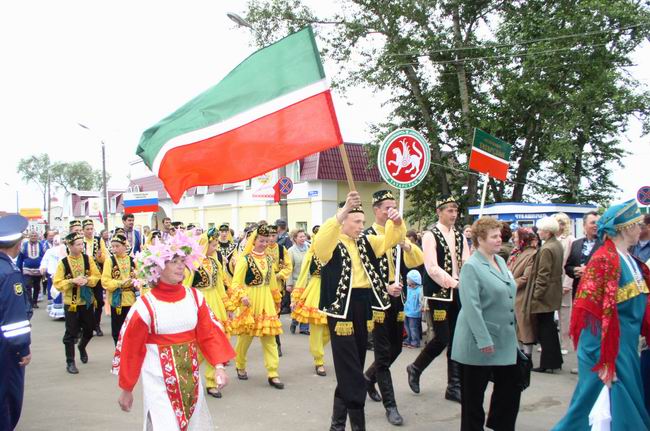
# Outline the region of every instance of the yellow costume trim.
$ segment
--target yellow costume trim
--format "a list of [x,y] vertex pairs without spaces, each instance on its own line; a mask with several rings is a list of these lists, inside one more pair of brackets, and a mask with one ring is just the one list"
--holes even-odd
[[633,281],[622,287],[617,290],[616,297],[616,302],[619,303],[624,302],[637,296],[643,293],[650,293],[648,288],[644,281],[640,286],[637,286],[636,282]]
[[339,336],[349,336],[354,334],[354,332],[353,323],[348,321],[344,322],[340,321],[342,322],[337,322],[335,326],[335,333]]
[[445,310],[434,310],[433,313],[433,320],[438,322],[439,321],[443,321],[446,319],[447,311]]
[[367,323],[367,329],[370,333],[371,332],[374,330],[375,325],[375,321],[373,320],[368,320]]
[[317,308],[305,305],[304,301],[299,300],[296,304],[291,314],[292,319],[304,324],[320,324],[324,325],[327,324],[327,316]]
[[270,335],[274,336],[282,334],[282,324],[276,315],[269,316],[264,313],[258,316],[252,316],[250,307],[245,307],[237,317],[232,321],[230,326],[233,335],[246,335],[258,337]]
[[397,321],[400,322],[404,322],[405,320],[405,313],[402,311],[398,313],[397,317]]
[[385,319],[385,313],[386,312],[382,311],[373,310],[373,316],[372,320],[377,323],[383,324]]

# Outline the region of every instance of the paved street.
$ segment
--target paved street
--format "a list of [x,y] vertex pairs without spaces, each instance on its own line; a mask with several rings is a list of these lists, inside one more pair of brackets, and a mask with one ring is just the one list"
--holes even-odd
[[[142,422],[141,392],[139,385],[135,391],[135,404],[132,413],[122,413],[117,404],[118,389],[116,377],[109,373],[113,349],[109,318],[104,317],[102,326],[106,336],[92,340],[89,346],[90,362],[84,365],[77,361],[81,374],[73,376],[66,373],[63,347],[61,340],[64,330],[63,321],[50,321],[43,307],[35,312],[32,343],[33,361],[28,368],[24,408],[18,430],[139,430]],[[244,430],[285,431],[289,429],[312,430],[326,430],[329,425],[331,402],[335,381],[328,346],[326,358],[328,377],[314,376],[306,335],[289,335],[287,316],[282,316],[287,334],[282,336],[285,354],[280,363],[281,377],[288,387],[283,391],[275,390],[267,384],[259,343],[253,343],[249,353],[248,381],[231,380],[221,400],[209,398],[208,402],[217,430]],[[422,394],[416,395],[409,390],[406,380],[405,366],[418,354],[416,350],[405,350],[394,367],[393,376],[399,408],[405,419],[404,430],[455,430],[459,429],[460,405],[444,400],[443,396],[446,377],[446,367],[444,358],[437,359],[422,377]],[[575,364],[574,356],[569,356],[565,363],[564,371],[558,375],[534,375],[531,387],[524,392],[517,426],[518,430],[548,430],[564,413],[577,379],[567,371]],[[367,405],[367,428],[374,431],[395,429],[385,421],[382,405],[368,400]],[[227,369],[231,379],[236,375],[232,366]],[[370,351],[368,361],[373,357]]]

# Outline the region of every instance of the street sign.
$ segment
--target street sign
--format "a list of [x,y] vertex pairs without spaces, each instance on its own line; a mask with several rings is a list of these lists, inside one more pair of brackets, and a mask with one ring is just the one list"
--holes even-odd
[[319,195],[319,191],[317,190],[310,190],[312,191],[308,191],[308,197],[312,198],[313,197],[317,197]]
[[279,187],[279,190],[281,194],[286,195],[290,194],[293,190],[293,183],[291,179],[287,177],[281,177],[278,183]]
[[510,157],[512,146],[506,142],[487,133],[475,127],[474,132],[473,144],[469,162],[469,168],[476,171],[487,174],[492,177],[504,181],[507,179]]
[[412,129],[397,129],[388,135],[384,140],[380,147],[378,155],[378,165],[380,173],[385,182],[396,188],[403,190],[413,188],[425,178],[429,170],[431,159],[429,146],[424,137],[418,132]]
[[145,212],[158,212],[158,191],[153,191],[151,192],[139,192],[123,193],[123,200],[124,212],[129,214]]
[[639,189],[637,193],[637,199],[640,204],[646,206],[650,205],[650,186],[644,186]]

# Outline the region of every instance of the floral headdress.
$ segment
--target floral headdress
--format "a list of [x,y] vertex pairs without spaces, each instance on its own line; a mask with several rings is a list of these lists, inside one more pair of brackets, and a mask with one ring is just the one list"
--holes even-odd
[[145,282],[152,286],[156,284],[159,279],[166,262],[170,261],[176,256],[180,256],[184,258],[184,263],[190,270],[194,270],[203,257],[202,252],[202,248],[196,237],[181,234],[170,237],[166,242],[160,241],[153,243],[145,250],[137,254],[136,258],[138,262],[138,279],[141,284]]

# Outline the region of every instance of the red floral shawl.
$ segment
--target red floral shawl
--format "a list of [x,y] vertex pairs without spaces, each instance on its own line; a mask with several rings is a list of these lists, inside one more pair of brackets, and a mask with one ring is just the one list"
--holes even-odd
[[[621,272],[619,255],[613,242],[608,239],[593,255],[586,267],[585,272],[580,281],[573,306],[570,328],[570,334],[576,348],[582,330],[588,326],[594,333],[599,325],[601,329],[601,345],[600,360],[591,371],[598,372],[604,368],[606,380],[612,380],[615,372],[615,364],[619,349],[619,343],[620,329],[617,308],[616,295],[618,289]],[[641,334],[646,338],[650,333],[650,302],[649,300],[642,323]],[[640,264],[646,284],[650,287],[650,272],[645,264]]]

